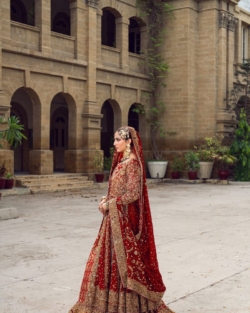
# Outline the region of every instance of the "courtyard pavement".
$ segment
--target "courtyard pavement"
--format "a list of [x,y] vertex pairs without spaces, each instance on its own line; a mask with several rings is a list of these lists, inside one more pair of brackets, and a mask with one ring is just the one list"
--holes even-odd
[[[167,290],[163,300],[177,313],[250,313],[250,185],[211,185],[207,184],[191,185],[174,185],[162,184],[150,186],[149,191],[160,268]],[[2,198],[0,206],[18,207],[19,219],[0,221],[0,313],[66,313],[77,300],[84,269],[90,250],[98,232],[102,217],[97,208],[100,196],[106,194],[106,189],[102,188],[80,193],[69,192],[53,194],[14,196]]]

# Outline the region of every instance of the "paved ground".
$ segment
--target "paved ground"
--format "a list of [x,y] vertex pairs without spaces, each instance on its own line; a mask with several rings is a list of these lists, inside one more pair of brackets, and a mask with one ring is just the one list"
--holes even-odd
[[[167,289],[164,299],[176,313],[208,313],[212,312],[237,313],[250,313],[250,185],[231,186],[209,185],[175,185],[161,184],[149,189],[160,267]],[[84,194],[71,194],[33,195],[3,198],[0,204],[18,207],[20,216],[17,220],[0,221],[0,313],[67,313],[70,307],[76,302],[86,261],[101,222],[101,216],[96,208],[100,195],[105,194],[105,190],[95,190]]]

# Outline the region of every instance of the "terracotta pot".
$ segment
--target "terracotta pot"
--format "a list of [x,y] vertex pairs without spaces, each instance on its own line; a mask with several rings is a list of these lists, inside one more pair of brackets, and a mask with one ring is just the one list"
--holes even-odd
[[222,180],[227,180],[230,172],[228,171],[230,170],[218,170],[218,175],[221,181]]
[[180,177],[180,172],[173,172],[171,173],[172,179],[179,179]]
[[5,185],[5,189],[12,189],[14,185],[14,179],[6,179]]
[[104,180],[104,173],[99,173],[101,174],[95,174],[95,178],[97,183],[102,183]]
[[197,171],[193,172],[188,172],[188,174],[189,180],[193,180],[197,179]]
[[6,178],[0,178],[0,189],[4,189],[5,188]]

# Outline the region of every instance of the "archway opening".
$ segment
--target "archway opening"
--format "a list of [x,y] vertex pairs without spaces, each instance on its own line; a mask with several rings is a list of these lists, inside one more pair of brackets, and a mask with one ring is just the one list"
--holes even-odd
[[101,41],[102,45],[103,45],[107,46],[116,48],[116,17],[120,16],[119,15],[118,12],[111,8],[107,7],[103,9],[102,10],[103,14],[102,15]]
[[59,1],[55,0],[51,0],[51,30],[54,32],[60,33],[66,35],[71,35],[71,31],[70,22],[71,24],[70,17],[70,2],[67,0],[61,0]]
[[35,2],[32,0],[20,1],[22,0],[11,0],[10,7],[11,16],[11,20],[14,21],[21,23],[26,24],[33,26],[35,25]]
[[103,117],[101,121],[101,150],[105,151],[104,152],[104,156],[109,158],[110,154],[110,149],[113,145],[114,131],[114,112],[111,104],[107,99],[103,104],[101,111],[101,114],[103,114]]
[[133,110],[136,109],[136,105],[134,104],[130,107],[128,115],[128,126],[130,126],[134,128],[135,130],[139,132],[139,114]]
[[60,171],[58,172],[64,171],[65,165],[65,152],[68,148],[68,105],[65,99],[61,93],[58,93],[53,99],[51,103],[51,110],[50,114],[51,118],[50,133],[50,148],[53,152],[53,161],[54,171]]
[[250,98],[247,96],[241,96],[238,102],[237,103],[235,111],[236,115],[236,119],[239,120],[240,118],[240,113],[241,109],[243,109],[245,110],[248,123],[250,123]]
[[26,88],[19,88],[13,95],[11,101],[11,109],[10,116],[16,116],[20,119],[20,124],[24,125],[24,134],[27,138],[27,140],[22,140],[22,144],[15,147],[11,147],[12,150],[14,150],[14,173],[27,172],[29,171],[29,152],[33,147],[33,103],[31,98],[25,89]]

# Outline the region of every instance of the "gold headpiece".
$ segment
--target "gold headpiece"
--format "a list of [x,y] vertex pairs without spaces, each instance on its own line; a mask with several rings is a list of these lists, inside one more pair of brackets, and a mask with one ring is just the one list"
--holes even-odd
[[123,140],[128,140],[130,136],[130,133],[128,128],[126,127],[122,127],[117,130],[117,131],[120,136]]

